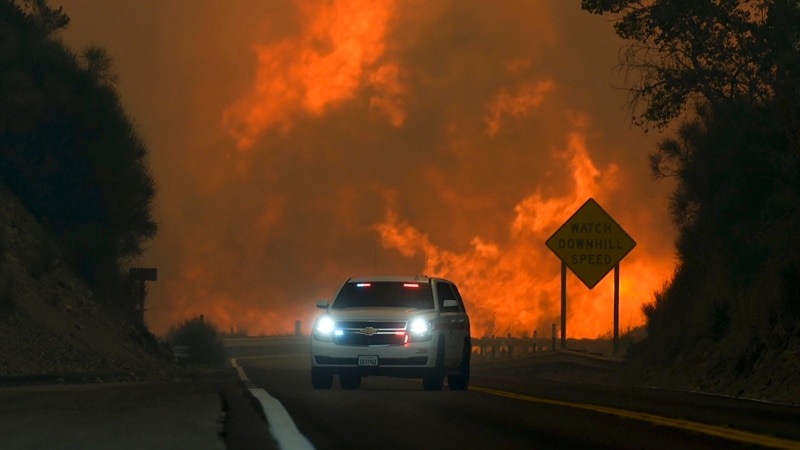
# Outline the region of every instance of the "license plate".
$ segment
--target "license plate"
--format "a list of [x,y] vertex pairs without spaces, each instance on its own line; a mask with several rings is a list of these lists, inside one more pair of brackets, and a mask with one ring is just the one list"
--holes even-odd
[[361,366],[378,366],[378,361],[379,359],[377,355],[359,355],[358,358],[358,365]]

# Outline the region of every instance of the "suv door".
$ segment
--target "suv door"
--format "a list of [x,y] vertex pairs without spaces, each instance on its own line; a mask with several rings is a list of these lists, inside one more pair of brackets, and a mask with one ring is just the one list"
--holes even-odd
[[[463,343],[469,332],[469,323],[459,294],[455,286],[448,282],[439,280],[436,284],[437,301],[442,320],[447,328],[446,335],[446,345],[445,364],[450,367],[457,365],[461,359]],[[445,307],[444,300],[454,300],[457,306]]]

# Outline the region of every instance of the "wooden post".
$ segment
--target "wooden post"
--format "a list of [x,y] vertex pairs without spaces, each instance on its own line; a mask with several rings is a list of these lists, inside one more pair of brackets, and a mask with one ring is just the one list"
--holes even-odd
[[144,325],[145,303],[146,291],[145,282],[144,278],[139,281],[139,291],[140,295],[139,302],[139,320],[142,325]]
[[562,261],[561,270],[561,349],[564,350],[566,349],[566,326],[567,304],[567,286],[566,282],[567,278],[567,263]]
[[139,292],[140,296],[138,300],[137,311],[141,324],[144,325],[145,302],[146,292],[145,281],[157,281],[157,268],[129,268],[129,278],[130,280],[139,282]]
[[613,351],[616,355],[618,351],[619,339],[619,294],[620,288],[619,284],[620,270],[620,263],[617,263],[614,268],[614,323],[613,346]]

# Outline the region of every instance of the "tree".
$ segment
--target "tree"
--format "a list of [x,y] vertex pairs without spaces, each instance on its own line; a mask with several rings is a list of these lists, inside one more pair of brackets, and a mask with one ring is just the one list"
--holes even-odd
[[[800,262],[783,248],[789,235],[780,229],[790,219],[793,207],[785,201],[785,193],[778,180],[797,168],[786,167],[778,162],[788,149],[788,141],[781,122],[777,122],[774,107],[766,106],[740,106],[730,111],[713,113],[708,107],[700,108],[679,127],[676,137],[662,140],[656,153],[651,156],[651,169],[656,176],[676,178],[676,188],[670,198],[670,211],[678,230],[676,246],[679,263],[674,280],[660,296],[660,306],[670,313],[656,313],[652,308],[648,309],[648,322],[669,336],[664,341],[679,341],[676,335],[682,334],[719,341],[730,331],[742,331],[730,327],[734,315],[752,315],[750,325],[758,327],[771,325],[757,322],[753,311],[745,312],[739,307],[740,303],[763,297],[770,271],[775,270],[777,261],[785,268]],[[761,303],[767,314],[775,316],[782,307],[794,303],[788,297],[774,304]],[[695,327],[685,318],[700,318]],[[684,327],[673,326],[683,321]],[[657,324],[660,319],[668,323]]]
[[[48,7],[46,0],[0,0],[0,33],[3,37],[3,48],[0,52],[0,150],[0,181],[11,188],[40,222],[48,228],[62,244],[67,261],[78,270],[101,297],[119,297],[124,290],[126,265],[141,254],[143,243],[154,236],[158,228],[150,212],[156,189],[147,164],[147,148],[122,105],[114,84],[116,79],[108,53],[100,47],[88,47],[80,59],[52,34],[69,23],[69,18],[61,10]],[[136,301],[132,298],[108,298],[115,303]]]
[[62,7],[54,9],[47,4],[47,0],[18,0],[10,2],[20,12],[32,20],[35,29],[40,35],[40,37],[48,37],[54,32],[67,26],[70,20],[66,13],[64,13]]
[[118,81],[118,77],[112,68],[112,58],[104,48],[96,46],[89,46],[80,54],[85,65],[85,69],[90,73],[101,83],[112,86]]
[[800,0],[582,0],[582,7],[590,13],[614,15],[616,34],[628,41],[619,61],[626,75],[634,77],[630,90],[634,122],[646,129],[651,126],[662,128],[680,118],[676,135],[662,140],[650,158],[650,169],[656,178],[671,177],[677,185],[670,198],[670,212],[678,230],[676,248],[679,260],[673,277],[644,309],[649,335],[641,354],[666,355],[704,362],[709,372],[748,376],[766,353],[786,349],[786,340],[800,335],[800,240],[796,231],[800,224],[800,17]]
[[730,103],[751,104],[762,102],[775,96],[777,89],[785,88],[793,77],[788,68],[795,64],[800,38],[800,12],[797,0],[655,0],[648,2],[636,0],[582,0],[582,9],[595,14],[611,13],[616,16],[614,27],[618,36],[630,42],[621,55],[621,67],[630,75],[638,77],[630,89],[635,121],[640,125],[663,127],[685,111],[686,106],[698,102],[708,102],[713,110]]

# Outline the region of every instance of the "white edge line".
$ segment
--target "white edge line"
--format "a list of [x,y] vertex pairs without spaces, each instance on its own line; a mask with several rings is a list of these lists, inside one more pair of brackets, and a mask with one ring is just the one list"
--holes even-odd
[[230,361],[231,365],[235,368],[240,379],[244,383],[255,398],[260,402],[268,423],[270,431],[273,437],[278,443],[280,448],[286,450],[315,450],[315,448],[305,436],[300,433],[288,412],[278,400],[271,396],[265,389],[249,386],[254,386],[247,376],[243,368],[238,365],[238,358],[232,358]]

